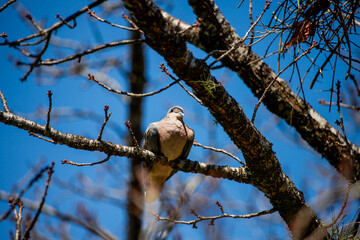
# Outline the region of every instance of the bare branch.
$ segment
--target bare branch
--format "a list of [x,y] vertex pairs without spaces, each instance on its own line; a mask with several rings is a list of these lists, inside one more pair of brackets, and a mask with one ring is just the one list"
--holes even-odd
[[240,160],[239,158],[228,152],[223,149],[219,149],[212,147],[205,146],[199,143],[194,140],[193,145],[196,146],[202,147],[202,148],[210,150],[217,152],[223,153],[233,158],[237,161],[244,166],[245,166],[245,163]]
[[264,8],[257,20],[254,22],[245,34],[243,38],[238,41],[233,47],[223,54],[213,62],[210,65],[209,63],[209,68],[210,68],[216,63],[219,61],[220,61],[225,57],[227,56],[232,52],[239,48],[242,43],[246,40],[248,36],[252,31],[253,29],[258,23],[262,17],[263,15],[269,7],[272,1],[270,0],[266,0],[266,3]]
[[247,174],[245,168],[241,167],[236,168],[227,166],[215,165],[189,160],[187,159],[168,162],[166,158],[162,156],[158,156],[148,150],[142,149],[139,150],[135,147],[130,147],[116,144],[104,141],[98,141],[94,139],[89,139],[82,136],[60,132],[51,127],[49,131],[45,131],[45,126],[12,114],[0,111],[0,121],[8,125],[16,126],[18,128],[31,131],[31,132],[45,136],[55,141],[56,143],[68,146],[72,148],[93,151],[105,152],[107,155],[124,156],[130,158],[139,158],[143,161],[158,161],[165,165],[170,165],[171,167],[180,171],[198,173],[214,177],[215,178],[224,178],[243,183],[249,183],[251,180]]
[[95,14],[95,11],[91,11],[89,8],[88,12],[89,16],[90,16],[96,19],[101,22],[104,22],[110,25],[111,26],[119,28],[130,31],[138,31],[142,33],[142,31],[140,29],[136,28],[131,28],[127,27],[112,23],[106,20],[99,17]]
[[33,219],[28,227],[25,232],[23,238],[23,240],[26,240],[30,238],[30,231],[32,230],[36,223],[44,205],[47,194],[49,188],[50,182],[53,172],[54,162],[52,162],[52,163],[48,169],[47,170],[48,174],[48,178],[47,179],[44,193],[42,197],[42,199],[35,215]]
[[16,1],[17,0],[9,0],[8,2],[3,5],[0,9],[0,13],[1,12],[5,9],[10,5]]
[[[128,44],[141,43],[145,41],[141,39],[137,39],[135,40],[128,40],[118,41],[100,45],[95,47],[91,49],[86,50],[81,53],[76,54],[57,60],[48,60],[40,61],[35,64],[35,66],[41,66],[39,65],[50,66],[55,65],[66,62],[76,59],[80,59],[84,56],[101,50]],[[22,65],[30,65],[27,63],[20,62],[17,64]]]
[[[45,166],[47,167],[42,168],[29,182],[26,187],[22,189],[19,195],[12,201],[15,202],[16,202],[20,200],[20,199],[27,190],[37,181],[41,178],[43,173],[49,169],[49,166]],[[0,222],[8,217],[11,212],[12,208],[11,207],[8,211],[3,214],[0,218]]]
[[5,112],[10,113],[10,111],[7,105],[7,103],[6,99],[1,91],[0,92],[0,98],[2,102],[3,106]]
[[127,121],[123,124],[125,124],[129,131],[134,145],[136,148],[140,149],[140,147],[133,131],[131,127],[131,125],[130,121]]
[[159,93],[167,89],[173,85],[177,83],[175,82],[173,82],[165,87],[160,89],[159,90],[148,93],[134,93],[122,91],[110,88],[96,79],[95,79],[94,75],[88,74],[88,79],[93,81],[109,91],[113,92],[117,94],[127,95],[128,96],[138,98],[151,96]]
[[[191,210],[191,213],[195,215],[198,219],[188,221],[184,221],[172,219],[165,217],[161,217],[157,214],[154,212],[151,213],[156,217],[157,220],[162,221],[167,221],[172,222],[176,224],[179,224],[192,225],[193,228],[197,228],[196,224],[199,222],[204,221],[210,220],[209,226],[210,225],[214,225],[214,221],[218,219],[225,218],[235,218],[233,219],[242,218],[246,218],[246,219],[265,215],[273,213],[277,211],[274,208],[269,210],[262,211],[260,212],[243,215],[239,215],[229,214],[225,213],[221,206],[220,207],[222,213],[221,215],[213,216],[207,216],[209,217],[199,215],[193,210]],[[218,207],[221,204],[217,202]]]
[[256,113],[262,101],[265,97],[266,93],[268,92],[270,88],[282,73],[291,66],[304,56],[308,54],[312,48],[313,48],[318,44],[314,41],[312,45],[307,49],[299,56],[295,59],[288,65],[277,74],[266,88],[263,93],[256,105],[252,116],[251,122],[254,123],[255,117],[256,117]]
[[56,144],[56,142],[54,141],[43,137],[33,133],[29,131],[28,131],[30,136],[37,137],[38,138],[54,144]]
[[[71,222],[76,224],[84,228],[90,232],[98,236],[102,239],[107,240],[116,240],[117,238],[106,231],[99,226],[87,223],[76,217],[72,215],[64,213],[58,210],[53,207],[46,205],[44,205],[42,211],[43,214],[46,214],[60,219],[63,221]],[[22,201],[25,207],[33,210],[37,210],[39,206],[39,202],[33,201],[28,199],[22,198]],[[5,200],[9,199],[10,195],[10,194],[0,190],[0,198],[1,200]]]
[[173,80],[174,80],[174,84],[175,83],[177,82],[189,95],[195,99],[195,101],[196,101],[202,105],[203,105],[202,101],[198,98],[192,93],[180,82],[181,80],[176,78],[168,72],[167,68],[165,67],[164,63],[161,63],[159,68],[163,70],[161,71],[165,73]]
[[103,123],[101,129],[97,138],[98,141],[101,141],[101,139],[103,132],[104,128],[110,117],[112,113],[111,111],[108,115],[109,106],[105,105],[104,108],[105,118]]
[[347,204],[348,199],[350,191],[352,186],[355,181],[349,181],[347,188],[347,189],[344,201],[341,208],[339,213],[333,221],[327,225],[325,225],[326,228],[330,228],[335,225],[343,213],[344,210]]
[[109,160],[111,156],[109,154],[105,159],[97,162],[89,163],[79,163],[73,162],[69,160],[64,159],[63,161],[62,159],[62,164],[68,164],[78,166],[91,166],[104,163],[105,162],[109,161]]
[[75,28],[77,24],[76,22],[76,18],[73,19],[74,24],[72,25],[71,25],[64,19],[59,15],[61,14],[57,14],[56,17],[57,18],[58,18],[67,26],[71,29]]
[[350,109],[354,110],[358,112],[360,111],[360,107],[356,106],[354,106],[346,104],[340,102],[339,104],[336,102],[327,102],[323,99],[321,99],[317,101],[319,102],[319,103],[326,106],[339,105],[341,107]]
[[50,89],[47,93],[49,100],[49,106],[47,114],[47,121],[45,127],[46,130],[49,130],[50,126],[50,117],[52,106],[52,96],[53,94]]
[[64,21],[69,22],[74,19],[86,12],[90,7],[90,9],[95,7],[101,4],[107,0],[97,0],[95,1],[76,12],[66,18],[62,21],[55,23],[50,27],[49,28],[37,33],[28,36],[17,40],[12,42],[8,42],[0,43],[0,45],[9,45],[11,46],[18,45],[23,42],[30,40],[37,37],[44,36],[48,36],[52,31],[56,30],[61,27],[65,24]]
[[22,79],[21,77],[21,81],[25,81],[30,74],[33,70],[38,64],[41,60],[41,58],[46,51],[49,45],[51,36],[51,33],[50,33],[46,35],[45,42],[43,47],[39,54],[37,56],[35,61],[31,64],[29,69],[26,73]]

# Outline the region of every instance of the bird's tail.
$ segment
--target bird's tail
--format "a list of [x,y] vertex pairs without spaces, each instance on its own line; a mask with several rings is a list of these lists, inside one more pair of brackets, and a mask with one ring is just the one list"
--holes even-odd
[[167,179],[172,175],[173,170],[170,166],[165,166],[159,163],[156,163],[149,172],[146,178],[145,193],[145,201],[149,204],[155,201],[159,196],[164,186]]

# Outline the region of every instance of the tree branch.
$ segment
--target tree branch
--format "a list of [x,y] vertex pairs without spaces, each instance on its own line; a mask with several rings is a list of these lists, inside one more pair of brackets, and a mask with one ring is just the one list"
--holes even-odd
[[103,152],[108,155],[121,156],[131,158],[140,158],[144,161],[159,161],[165,165],[170,165],[171,167],[180,171],[187,172],[198,173],[214,177],[215,178],[223,178],[236,181],[240,183],[249,183],[251,180],[247,174],[245,168],[239,167],[233,167],[217,165],[188,160],[189,159],[168,162],[166,158],[161,156],[157,156],[148,150],[114,144],[113,142],[100,141],[93,139],[89,139],[82,136],[61,132],[56,130],[51,127],[47,132],[45,126],[15,115],[11,113],[0,111],[0,122],[41,135],[52,139],[55,143],[78,149]]

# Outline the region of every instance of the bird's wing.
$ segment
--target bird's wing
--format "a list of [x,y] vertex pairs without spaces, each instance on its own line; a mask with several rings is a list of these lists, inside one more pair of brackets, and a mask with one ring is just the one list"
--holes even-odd
[[194,132],[191,128],[187,127],[184,123],[187,134],[187,140],[183,149],[181,156],[180,155],[179,159],[186,159],[188,156],[190,151],[193,144],[194,138]]
[[158,129],[156,123],[151,123],[146,130],[144,138],[143,148],[153,152],[154,153],[160,153],[160,148],[161,150],[160,143],[160,138]]

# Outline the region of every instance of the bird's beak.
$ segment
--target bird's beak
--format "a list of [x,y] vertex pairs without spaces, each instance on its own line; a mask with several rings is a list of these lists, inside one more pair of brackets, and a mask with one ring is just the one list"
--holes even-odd
[[184,114],[181,112],[179,112],[177,116],[178,119],[183,119]]

